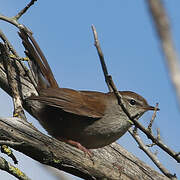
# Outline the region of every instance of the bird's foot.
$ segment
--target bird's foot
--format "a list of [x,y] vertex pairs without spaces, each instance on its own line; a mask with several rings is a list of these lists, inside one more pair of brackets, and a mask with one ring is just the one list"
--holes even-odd
[[93,155],[91,151],[82,145],[78,142],[71,140],[63,138],[56,138],[59,140],[71,145],[79,149],[85,153],[86,156],[86,153],[89,157],[93,157],[91,156]]

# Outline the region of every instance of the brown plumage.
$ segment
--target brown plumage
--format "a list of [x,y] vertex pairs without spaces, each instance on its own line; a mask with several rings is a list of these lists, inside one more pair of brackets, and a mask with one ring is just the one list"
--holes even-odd
[[[89,154],[89,151],[85,148],[97,148],[105,146],[115,141],[123,135],[127,131],[131,124],[127,116],[118,104],[117,100],[114,93],[105,93],[90,91],[80,91],[64,88],[59,88],[57,83],[49,66],[48,63],[38,45],[31,34],[21,30],[19,34],[22,39],[28,57],[32,60],[33,64],[31,69],[34,73],[37,80],[39,96],[34,96],[30,97],[25,101],[37,101],[41,103],[42,107],[38,115],[38,120],[51,136],[71,144],[79,148]],[[132,117],[140,118],[147,110],[154,110],[154,107],[148,105],[147,101],[142,96],[130,91],[122,91],[121,94],[126,108]]]

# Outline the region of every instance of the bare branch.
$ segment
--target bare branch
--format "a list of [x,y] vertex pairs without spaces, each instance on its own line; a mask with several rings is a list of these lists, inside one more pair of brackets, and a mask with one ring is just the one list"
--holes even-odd
[[9,156],[14,162],[14,164],[18,164],[18,161],[13,153],[13,151],[6,145],[1,145],[1,152]]
[[176,176],[171,174],[160,162],[156,155],[153,154],[149,149],[143,142],[137,132],[138,131],[132,131],[132,129],[130,129],[129,132],[136,141],[138,143],[140,150],[141,148],[154,163],[160,170],[161,172],[169,178],[173,180],[177,180]]
[[102,51],[100,45],[98,38],[97,32],[95,27],[94,25],[90,26],[92,27],[92,29],[94,37],[94,44],[97,50],[100,60],[104,75],[105,79],[105,81],[107,84],[109,91],[112,92],[112,89],[110,85],[109,84],[108,79],[109,77],[107,68],[104,60],[104,56]]
[[27,4],[27,6],[20,11],[17,15],[13,17],[16,21],[17,20],[25,13],[26,13],[27,10],[33,5],[35,1],[38,1],[36,0],[31,0],[29,4]]
[[22,26],[18,21],[19,18],[33,5],[35,1],[38,1],[36,0],[31,0],[31,2],[24,8],[16,15],[13,17],[8,17],[1,14],[0,17],[0,19],[5,21],[17,27],[18,28],[22,28]]
[[16,167],[11,164],[4,159],[5,158],[0,157],[0,169],[7,172],[20,180],[31,180],[30,178],[26,176],[26,174],[21,171]]
[[158,103],[156,103],[155,109],[153,115],[149,124],[148,127],[149,132],[152,132],[152,127],[154,120],[156,117],[156,115],[158,107]]
[[179,163],[180,163],[180,157],[176,155],[178,154],[175,152],[166,145],[160,140],[158,139],[150,133],[149,133],[148,129],[147,129],[141,125],[138,121],[134,120],[132,120],[136,127],[137,127],[146,134],[147,137],[152,140],[152,142],[156,144],[157,145],[172,157]]
[[17,27],[18,28],[19,28],[21,24],[16,20],[14,18],[10,18],[5,16],[1,14],[0,15],[0,19],[5,21]]
[[132,118],[127,110],[124,105],[121,93],[118,91],[112,79],[111,75],[108,74],[108,72],[104,57],[102,50],[101,51],[100,45],[97,34],[96,30],[94,25],[92,25],[93,35],[94,33],[95,44],[100,60],[103,72],[104,72],[105,80],[110,91],[110,92],[114,92],[115,96],[117,97],[118,103],[121,107],[125,113],[128,117],[130,121],[130,123]]

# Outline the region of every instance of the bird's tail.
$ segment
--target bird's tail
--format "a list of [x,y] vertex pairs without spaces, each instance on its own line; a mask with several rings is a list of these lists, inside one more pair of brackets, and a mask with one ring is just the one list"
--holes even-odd
[[49,65],[43,53],[38,44],[34,38],[32,34],[28,29],[26,30],[22,29],[20,29],[20,32],[18,32],[19,35],[25,48],[25,53],[28,57],[30,59],[29,66],[30,64],[30,68],[34,76],[37,83],[37,89],[39,90],[43,88],[53,87],[54,88],[58,88],[58,86],[57,81],[56,81]]

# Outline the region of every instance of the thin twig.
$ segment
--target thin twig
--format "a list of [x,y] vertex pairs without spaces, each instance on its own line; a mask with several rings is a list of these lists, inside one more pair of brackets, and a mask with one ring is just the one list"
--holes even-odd
[[104,75],[105,79],[106,82],[110,93],[111,91],[112,93],[112,89],[108,82],[108,75],[109,77],[108,72],[104,59],[104,56],[102,51],[100,45],[98,38],[97,32],[95,27],[94,25],[90,26],[92,27],[92,29],[94,37],[94,44],[97,50],[100,60]]
[[94,25],[92,25],[93,34],[94,34],[95,45],[100,59],[101,65],[105,78],[105,80],[107,84],[108,88],[110,92],[114,92],[115,96],[116,95],[118,102],[118,103],[126,114],[128,117],[130,121],[131,119],[131,117],[129,113],[125,107],[123,101],[121,93],[118,91],[112,79],[111,75],[108,74],[108,72],[104,57],[103,53],[100,47],[100,43],[99,42],[97,33],[96,29]]
[[152,153],[149,149],[143,142],[137,132],[137,128],[136,131],[134,131],[131,129],[130,128],[129,132],[136,141],[138,143],[140,150],[141,148],[154,163],[160,170],[163,174],[173,180],[177,180],[176,175],[172,175],[160,162],[156,155]]
[[143,132],[145,133],[148,138],[152,140],[152,142],[156,144],[157,145],[172,157],[179,163],[180,163],[180,157],[176,155],[178,154],[177,153],[171,149],[160,140],[158,139],[152,134],[147,130],[149,129],[147,129],[143,126],[137,121],[136,120],[132,120],[135,125],[136,126]]
[[25,13],[26,13],[27,10],[33,5],[35,1],[38,1],[36,0],[30,0],[32,1],[28,4],[27,5],[27,6],[20,11],[17,15],[13,17],[16,21],[17,20]]
[[149,124],[148,127],[149,132],[152,132],[152,127],[154,120],[156,117],[156,115],[158,107],[158,103],[156,103],[156,104],[153,115]]
[[[160,141],[161,141],[160,134],[160,130],[161,129],[157,128],[157,140]],[[153,142],[153,143],[145,145],[148,147],[152,147],[156,145],[157,144]],[[149,125],[147,129],[147,131],[148,129],[150,133],[153,135],[152,132],[151,128],[150,131],[149,129]],[[153,115],[152,118],[154,115],[153,113]]]

